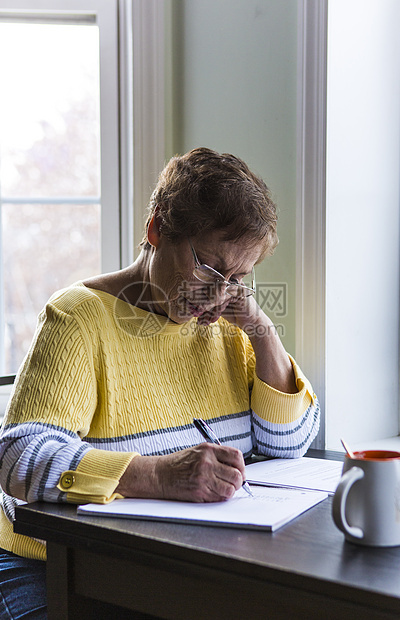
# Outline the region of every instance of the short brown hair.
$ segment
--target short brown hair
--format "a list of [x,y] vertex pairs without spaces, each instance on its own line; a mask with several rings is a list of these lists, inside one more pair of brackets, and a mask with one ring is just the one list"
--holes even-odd
[[276,227],[277,220],[276,207],[271,198],[269,189],[261,178],[252,173],[244,161],[231,154],[220,154],[207,148],[201,147],[192,150],[185,155],[172,157],[160,175],[157,184],[150,199],[144,237],[140,245],[146,247],[150,247],[146,237],[148,226],[157,206],[158,212],[160,232],[173,242],[178,242],[187,237],[194,237],[199,234],[213,230],[224,230],[226,240],[235,241],[244,237],[255,242],[264,242],[265,246],[264,255],[272,254],[278,242]]

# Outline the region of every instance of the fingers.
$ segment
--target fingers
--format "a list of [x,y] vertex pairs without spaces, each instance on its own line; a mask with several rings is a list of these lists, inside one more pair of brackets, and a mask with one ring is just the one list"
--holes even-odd
[[245,466],[243,456],[241,451],[233,447],[211,444],[202,444],[204,450],[205,449],[212,450],[216,459],[219,463],[223,464],[229,467],[227,471],[232,469],[240,472],[241,476],[241,480],[240,484],[242,484],[245,478]]
[[245,473],[243,457],[241,452],[234,448],[206,443],[163,457],[159,457],[156,470],[162,491],[162,497],[166,499],[178,499],[184,501],[206,502],[221,501],[231,498],[242,485],[245,478]]
[[203,443],[196,446],[165,456],[136,456],[131,462],[121,479],[116,491],[126,497],[171,499],[175,500],[201,502],[212,502],[225,500],[231,498],[242,485],[245,479],[245,467],[242,453],[235,448],[207,443]]
[[238,469],[222,464],[220,470],[215,472],[215,479],[212,491],[218,496],[218,500],[227,499],[233,496],[236,491],[241,488],[244,480],[242,475]]
[[232,448],[205,443],[197,447],[197,453],[199,458],[196,470],[192,480],[196,497],[195,501],[221,501],[231,498],[242,485],[245,477],[243,457],[240,451]]

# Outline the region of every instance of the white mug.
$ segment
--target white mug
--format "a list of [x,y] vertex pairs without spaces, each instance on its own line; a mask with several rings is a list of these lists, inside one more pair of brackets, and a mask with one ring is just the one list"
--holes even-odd
[[400,545],[400,452],[381,450],[367,450],[354,453],[354,459],[346,455],[341,479],[334,495],[332,509],[333,519],[336,525],[344,534],[347,541],[363,545],[383,547]]

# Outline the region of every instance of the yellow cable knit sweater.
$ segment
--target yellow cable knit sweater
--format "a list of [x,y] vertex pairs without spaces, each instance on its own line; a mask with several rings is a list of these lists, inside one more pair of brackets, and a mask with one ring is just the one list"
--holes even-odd
[[12,533],[15,504],[27,501],[110,502],[116,497],[115,490],[130,460],[136,455],[161,455],[200,443],[202,438],[191,422],[195,416],[209,420],[221,441],[238,448],[247,456],[254,451],[275,456],[294,457],[303,455],[318,431],[319,419],[318,402],[309,383],[292,359],[298,390],[298,394],[283,394],[260,381],[255,374],[255,358],[250,342],[243,332],[222,319],[207,327],[198,326],[196,318],[183,325],[172,323],[166,318],[143,311],[106,293],[86,288],[81,282],[53,295],[39,317],[38,326],[30,349],[18,374],[3,425],[0,442],[0,483],[3,491],[0,524],[0,547],[27,557],[46,558],[43,543]]

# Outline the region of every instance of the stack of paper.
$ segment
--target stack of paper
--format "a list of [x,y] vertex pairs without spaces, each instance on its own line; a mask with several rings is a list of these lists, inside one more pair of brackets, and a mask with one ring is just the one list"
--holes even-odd
[[249,483],[258,485],[291,488],[317,490],[326,492],[333,496],[342,474],[343,463],[339,461],[328,460],[304,457],[297,459],[272,459],[251,464],[246,467],[246,478]]

